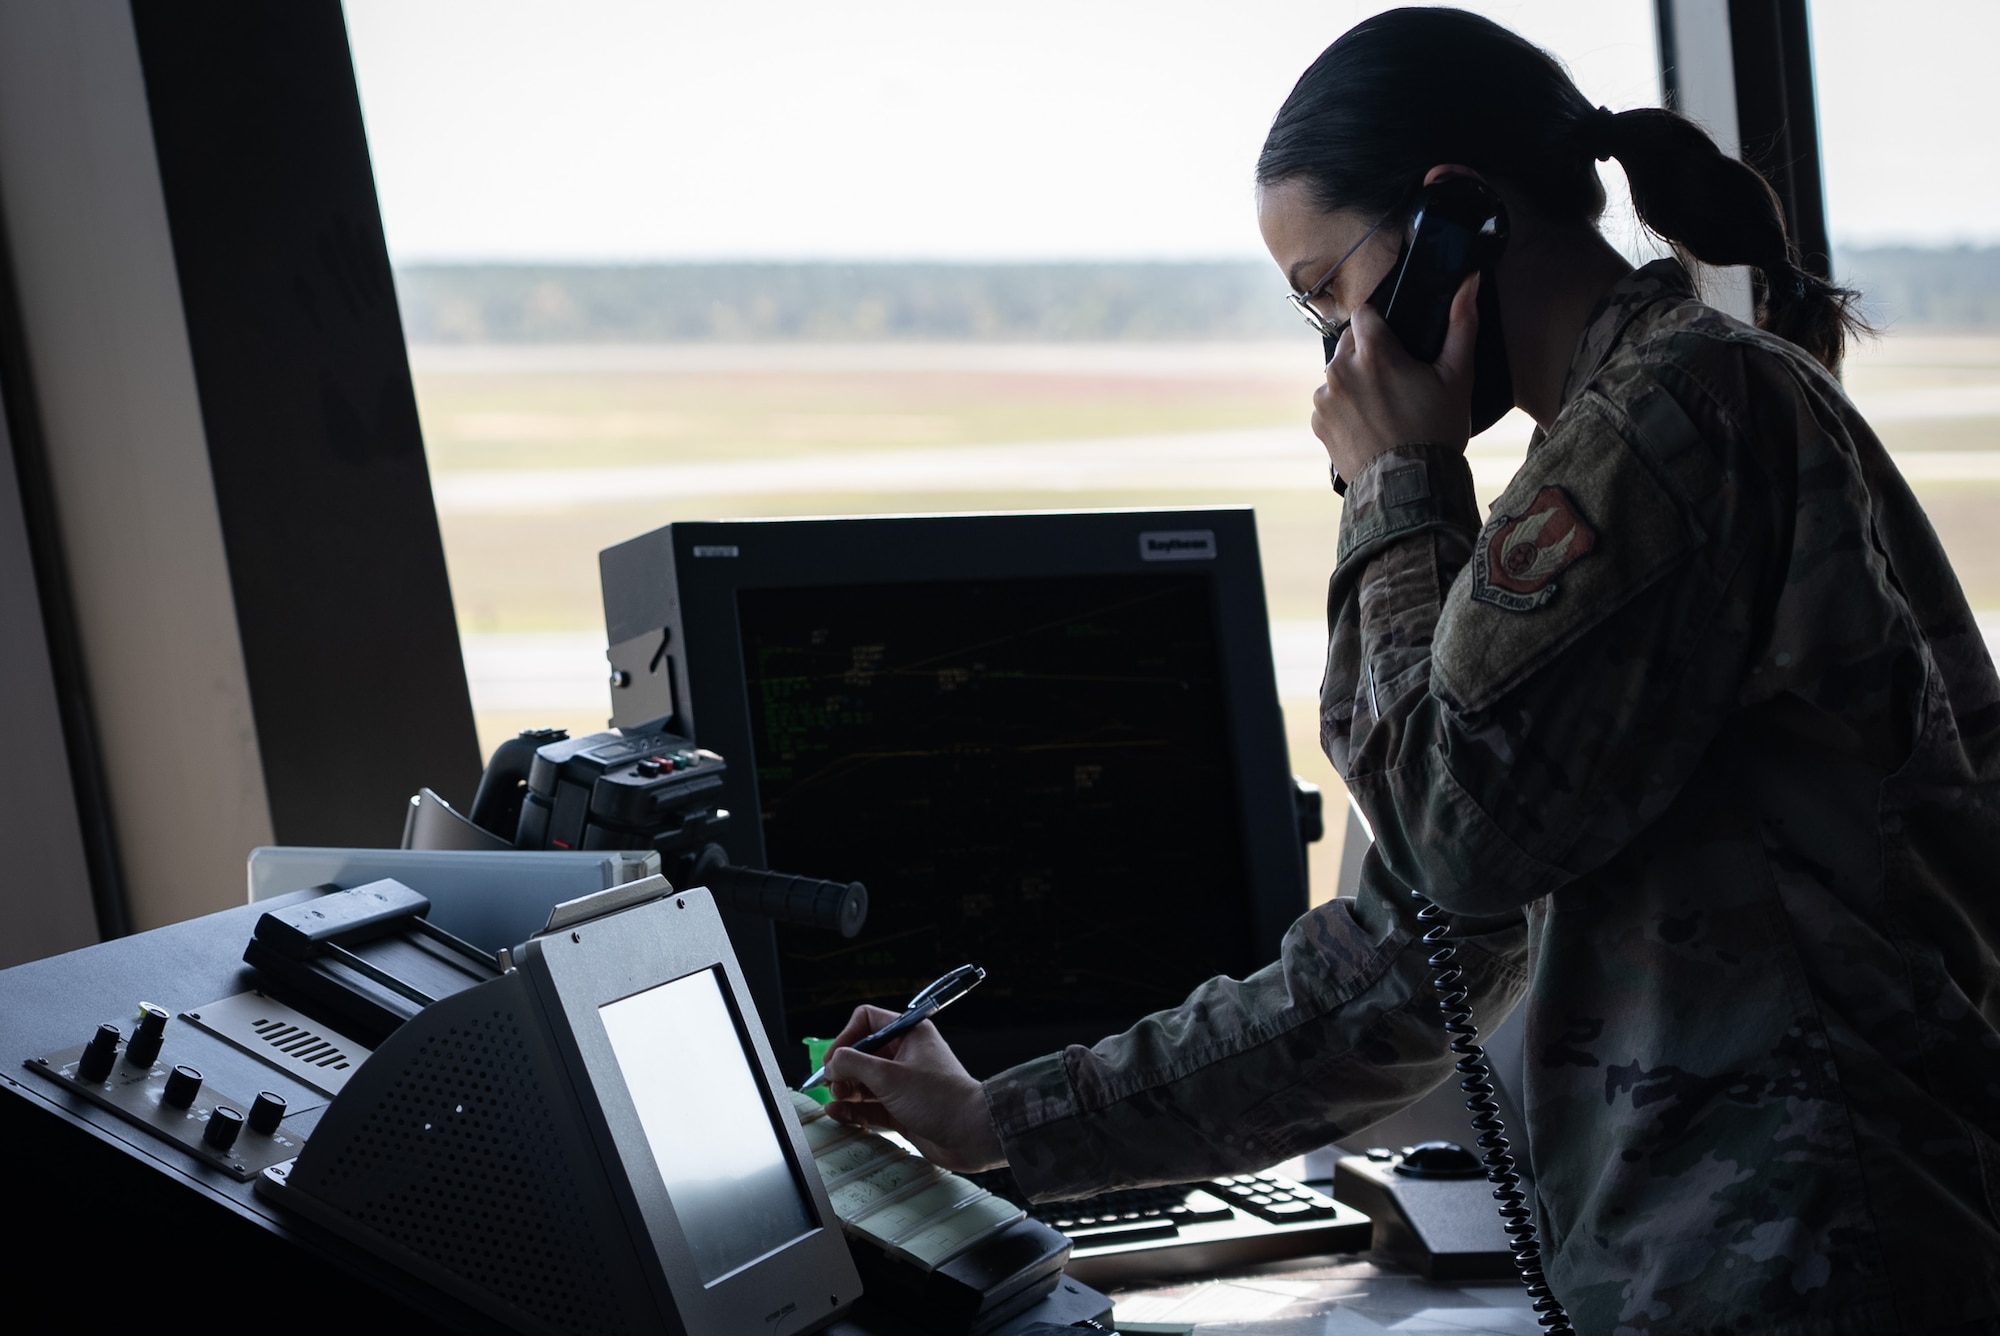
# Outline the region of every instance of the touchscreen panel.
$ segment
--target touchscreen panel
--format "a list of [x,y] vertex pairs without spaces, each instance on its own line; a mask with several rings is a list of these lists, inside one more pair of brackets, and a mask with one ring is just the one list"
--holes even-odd
[[709,968],[599,1007],[607,1035],[704,1285],[710,1284],[813,1230],[813,1219],[765,1103],[751,1058],[728,1007],[715,970]]

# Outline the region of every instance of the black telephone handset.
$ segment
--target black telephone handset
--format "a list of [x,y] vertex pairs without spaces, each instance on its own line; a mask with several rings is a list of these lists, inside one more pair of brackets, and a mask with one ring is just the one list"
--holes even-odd
[[[1471,430],[1474,435],[1496,422],[1513,404],[1512,383],[1500,327],[1497,289],[1491,270],[1505,248],[1509,230],[1506,210],[1497,192],[1478,178],[1452,175],[1423,186],[1417,197],[1411,233],[1394,265],[1368,299],[1413,357],[1430,364],[1440,357],[1448,330],[1451,305],[1465,278],[1475,270],[1485,270],[1478,297],[1480,326],[1475,356]],[[1336,340],[1323,340],[1326,360],[1334,358]]]

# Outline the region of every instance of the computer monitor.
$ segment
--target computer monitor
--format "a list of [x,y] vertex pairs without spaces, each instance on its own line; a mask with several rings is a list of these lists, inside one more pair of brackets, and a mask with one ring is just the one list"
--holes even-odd
[[601,554],[618,726],[661,720],[727,758],[728,851],[736,862],[866,883],[872,902],[867,928],[850,942],[807,929],[732,920],[730,928],[787,1075],[803,1074],[802,1036],[834,1034],[860,1001],[896,1006],[940,974],[967,961],[987,967],[989,980],[950,1013],[949,1037],[975,1075],[1120,1030],[1217,973],[1241,975],[1274,958],[1284,929],[1306,906],[1303,847],[1275,685],[1254,518],[1239,509],[712,522],[673,524]]
[[424,1007],[371,1054],[324,1113],[296,1161],[265,1177],[259,1191],[457,1295],[517,1330],[658,1330],[680,1336],[812,1332],[837,1318],[860,1297],[860,1278],[755,1018],[712,899],[700,889],[676,891],[658,876],[559,907],[549,929],[514,949],[505,974]]

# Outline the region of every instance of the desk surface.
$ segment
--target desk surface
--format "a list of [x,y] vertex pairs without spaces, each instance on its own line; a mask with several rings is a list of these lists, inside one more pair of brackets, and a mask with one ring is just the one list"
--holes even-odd
[[[18,1073],[22,1058],[83,1041],[97,1021],[126,1013],[141,996],[178,1010],[242,990],[252,982],[237,956],[263,903],[0,973],[0,1112],[6,1125],[59,1160],[99,1150],[110,1155],[66,1170],[41,1155],[17,1159],[11,1178],[22,1202],[37,1202],[41,1239],[53,1258],[92,1238],[102,1245],[106,1202],[90,1189],[119,1163],[143,1162],[155,1170],[132,1181],[155,1180],[165,1194],[147,1206],[127,1198],[120,1211],[175,1229],[155,1213],[163,1206],[199,1199],[211,1209],[192,1226],[211,1231],[235,1218],[235,1241],[262,1235],[280,1249],[299,1244],[409,1301],[413,1294],[384,1274],[377,1263],[276,1215],[251,1190],[37,1078]],[[1528,1301],[1517,1285],[1432,1285],[1404,1271],[1349,1256],[1264,1266],[1244,1275],[1122,1291],[1114,1296],[1118,1318],[1133,1322],[1192,1322],[1199,1336],[1353,1336],[1384,1331],[1525,1336],[1538,1330]],[[60,1150],[49,1138],[49,1114],[78,1133]]]
[[1115,1314],[1122,1322],[1191,1323],[1197,1336],[1367,1336],[1385,1332],[1467,1336],[1529,1336],[1540,1331],[1529,1300],[1519,1285],[1496,1282],[1434,1284],[1393,1266],[1348,1256],[1267,1266],[1249,1274],[1113,1292]]

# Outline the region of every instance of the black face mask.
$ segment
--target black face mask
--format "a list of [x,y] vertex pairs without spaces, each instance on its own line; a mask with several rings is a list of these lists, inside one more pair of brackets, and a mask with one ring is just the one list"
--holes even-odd
[[[1474,436],[1491,426],[1513,406],[1513,389],[1501,321],[1496,269],[1508,237],[1507,213],[1497,193],[1484,183],[1469,177],[1446,177],[1423,188],[1417,197],[1412,228],[1393,266],[1368,299],[1414,358],[1433,363],[1442,351],[1448,329],[1450,307],[1465,277],[1476,269],[1482,274],[1478,303],[1479,317],[1469,427]],[[1338,340],[1326,339],[1324,351],[1331,361]]]

